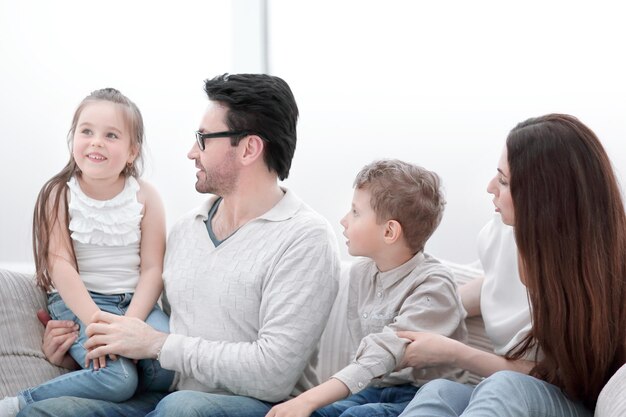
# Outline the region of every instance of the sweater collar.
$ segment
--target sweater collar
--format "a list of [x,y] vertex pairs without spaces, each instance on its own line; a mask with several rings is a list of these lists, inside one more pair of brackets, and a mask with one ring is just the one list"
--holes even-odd
[[[280,187],[284,194],[280,201],[274,206],[271,209],[251,221],[260,220],[274,221],[278,222],[288,220],[296,215],[303,203],[294,192],[284,187]],[[203,221],[207,220],[208,216],[208,212],[219,196],[211,195],[208,199],[195,210],[195,216],[202,218]]]

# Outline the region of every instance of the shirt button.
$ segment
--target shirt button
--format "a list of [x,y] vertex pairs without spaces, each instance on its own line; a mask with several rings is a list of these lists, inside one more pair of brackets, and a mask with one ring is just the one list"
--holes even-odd
[[377,297],[380,297],[378,298],[382,297],[382,292],[378,292],[377,295]]
[[358,384],[357,384],[359,388],[363,388],[364,384],[362,382],[358,382]]
[[363,318],[367,318],[368,316],[368,314],[367,313],[363,313],[362,316]]

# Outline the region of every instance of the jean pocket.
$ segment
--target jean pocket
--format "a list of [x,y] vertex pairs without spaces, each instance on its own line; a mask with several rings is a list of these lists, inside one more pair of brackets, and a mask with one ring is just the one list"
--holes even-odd
[[78,319],[74,313],[70,310],[62,299],[58,294],[51,295],[48,300],[48,309],[51,317],[55,320],[67,320],[71,321],[78,322]]

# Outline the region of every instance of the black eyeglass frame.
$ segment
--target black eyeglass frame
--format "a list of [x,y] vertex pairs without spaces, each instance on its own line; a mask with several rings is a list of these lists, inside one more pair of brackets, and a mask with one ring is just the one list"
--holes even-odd
[[227,131],[211,133],[203,133],[197,130],[195,133],[197,143],[201,151],[205,151],[205,140],[207,139],[227,137],[236,137],[241,136],[241,137],[252,134],[251,132],[247,131]]

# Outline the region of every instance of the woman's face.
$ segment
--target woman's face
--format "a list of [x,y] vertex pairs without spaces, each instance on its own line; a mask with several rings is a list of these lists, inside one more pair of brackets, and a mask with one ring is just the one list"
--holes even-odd
[[507,157],[506,145],[502,152],[497,169],[497,174],[492,178],[488,184],[487,191],[494,196],[493,201],[495,207],[495,211],[500,213],[502,218],[503,223],[514,227],[514,219],[515,221],[513,202],[510,190],[510,175]]

